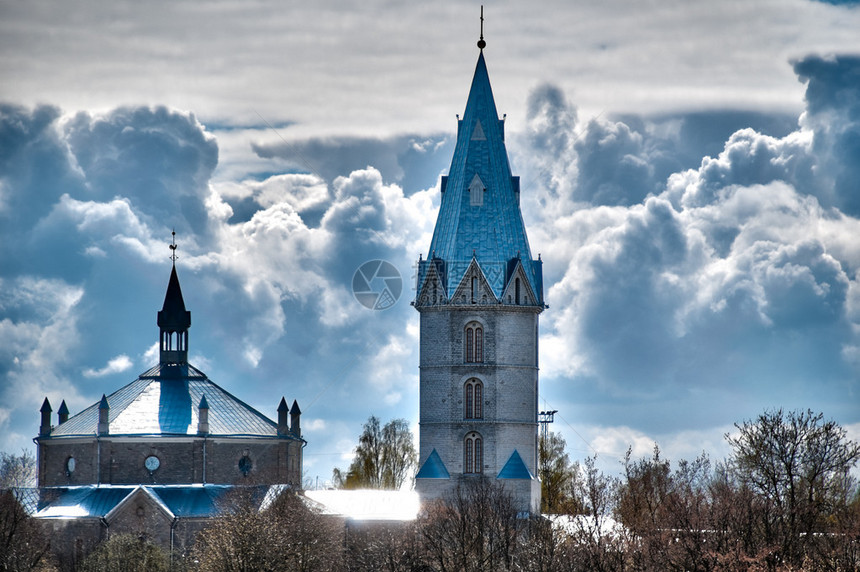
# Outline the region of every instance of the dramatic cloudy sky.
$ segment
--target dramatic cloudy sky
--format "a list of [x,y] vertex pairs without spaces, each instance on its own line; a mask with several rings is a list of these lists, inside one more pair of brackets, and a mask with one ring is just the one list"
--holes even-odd
[[[418,423],[417,314],[411,307],[413,263],[428,248],[439,200],[438,179],[449,166],[457,113],[462,113],[477,55],[478,2],[231,1],[181,2],[0,0],[0,450],[32,449],[42,400],[66,401],[73,414],[132,380],[156,362],[157,320],[170,270],[168,243],[174,227],[180,247],[177,266],[192,320],[190,359],[218,384],[273,418],[281,396],[298,400],[304,412],[306,477],[326,481],[334,466],[346,467],[362,423],[370,414]],[[860,436],[860,5],[801,0],[511,1],[486,3],[485,52],[499,110],[507,114],[508,146],[514,171],[522,177],[523,209],[534,255],[543,255],[548,310],[541,317],[541,408],[559,410],[553,429],[563,432],[574,460],[598,453],[602,467],[615,471],[628,446],[639,456],[658,443],[670,459],[726,455],[723,436],[735,423],[776,407],[818,410]],[[386,259],[400,270],[407,284],[398,303],[386,311],[367,310],[352,297],[351,279],[359,264]]]

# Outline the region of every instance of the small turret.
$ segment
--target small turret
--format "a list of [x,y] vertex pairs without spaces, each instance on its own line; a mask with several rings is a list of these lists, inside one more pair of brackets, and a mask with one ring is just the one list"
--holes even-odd
[[99,406],[99,419],[97,431],[99,435],[105,435],[109,434],[109,413],[110,407],[105,394],[103,394]]
[[283,396],[277,409],[278,415],[278,419],[277,432],[279,436],[284,436],[288,434],[290,430],[288,418],[290,410]]
[[50,418],[52,410],[50,403],[47,397],[46,397],[40,410],[41,416],[40,430],[39,431],[40,436],[45,436],[50,435],[52,428],[50,422]]
[[58,411],[58,424],[61,424],[67,421],[69,416],[69,411],[67,406],[64,400],[63,400],[60,407]]
[[198,407],[198,435],[209,435],[209,424],[208,417],[209,409],[205,394],[201,398]]
[[290,432],[296,437],[301,437],[301,430],[300,421],[301,411],[298,405],[297,400],[294,400],[293,404],[290,410],[290,415],[291,419],[290,424]]
[[157,324],[160,330],[160,364],[165,365],[187,364],[188,352],[188,329],[191,324],[190,311],[186,310],[175,266],[177,246],[175,242],[175,232],[173,232],[173,244],[169,245],[172,252],[173,265],[162,309],[157,315]]

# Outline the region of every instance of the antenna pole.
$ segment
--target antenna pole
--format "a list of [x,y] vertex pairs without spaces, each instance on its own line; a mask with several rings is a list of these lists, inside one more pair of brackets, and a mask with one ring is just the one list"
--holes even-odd
[[168,245],[171,251],[171,257],[170,257],[172,261],[174,266],[177,258],[176,252],[177,246],[175,240],[175,236],[176,234],[174,229],[172,232],[172,244]]
[[483,14],[483,5],[481,5],[480,26],[480,38],[477,45],[481,51],[486,46],[486,42],[484,41],[483,30],[484,17]]

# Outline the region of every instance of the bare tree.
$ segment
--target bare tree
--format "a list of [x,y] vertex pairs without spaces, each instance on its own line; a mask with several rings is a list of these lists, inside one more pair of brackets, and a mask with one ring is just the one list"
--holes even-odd
[[287,570],[304,572],[340,570],[343,566],[342,527],[340,522],[316,513],[308,507],[297,493],[285,491],[269,507],[260,510],[259,488],[238,489],[228,500],[225,509],[229,513],[202,531],[196,541],[194,552],[201,572],[253,572],[263,570]]
[[18,572],[44,570],[45,571],[54,569],[50,560],[50,543],[37,523],[27,513],[12,489],[0,490],[0,570],[12,572]]
[[14,455],[4,452],[0,452],[0,489],[9,488],[34,487],[37,485],[36,465],[36,460],[32,453],[23,449],[21,455]]
[[458,571],[465,572],[509,570],[513,569],[518,543],[517,511],[512,498],[501,486],[484,477],[462,479],[446,498],[429,503],[419,518],[419,530],[425,549],[425,562],[431,569],[440,572]]
[[860,457],[860,445],[847,439],[845,431],[833,421],[825,421],[823,415],[807,411],[784,412],[780,409],[761,414],[757,419],[736,424],[738,434],[725,436],[733,449],[733,463],[741,482],[757,494],[762,501],[759,515],[762,520],[763,541],[777,550],[774,559],[792,566],[803,566],[818,535],[829,533],[829,523],[840,507],[848,506],[854,485],[849,473]]
[[574,493],[584,512],[574,520],[571,532],[572,556],[577,564],[576,569],[609,572],[624,570],[627,557],[627,539],[623,531],[613,518],[619,502],[620,483],[616,478],[605,475],[596,468],[596,457],[588,457],[582,465],[577,464],[574,482]]
[[348,525],[346,529],[346,558],[350,572],[414,572],[422,570],[422,552],[415,522],[367,522]]
[[98,545],[94,551],[86,557],[78,568],[78,572],[169,572],[171,568],[170,556],[168,552],[149,542],[132,535],[125,534],[113,536]]
[[416,454],[413,437],[406,420],[402,419],[394,419],[382,426],[377,416],[371,416],[363,426],[363,430],[359,438],[359,443],[355,450],[355,456],[345,475],[336,467],[333,472],[333,480],[336,487],[351,489],[363,488],[384,489],[399,489],[411,476],[416,463]]

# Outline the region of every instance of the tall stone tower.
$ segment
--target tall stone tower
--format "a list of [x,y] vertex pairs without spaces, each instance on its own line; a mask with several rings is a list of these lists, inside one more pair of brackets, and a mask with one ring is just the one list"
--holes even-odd
[[504,140],[504,120],[498,117],[483,52],[483,34],[477,46],[481,49],[463,117],[459,119],[456,145],[448,175],[441,178],[441,205],[427,259],[419,260],[415,305],[420,314],[420,452],[416,488],[423,499],[440,497],[455,487],[459,480],[483,476],[495,479],[513,494],[522,511],[538,512],[540,504],[540,485],[537,478],[538,402],[538,318],[544,308],[541,261],[532,259],[519,205],[521,180],[511,173]]

